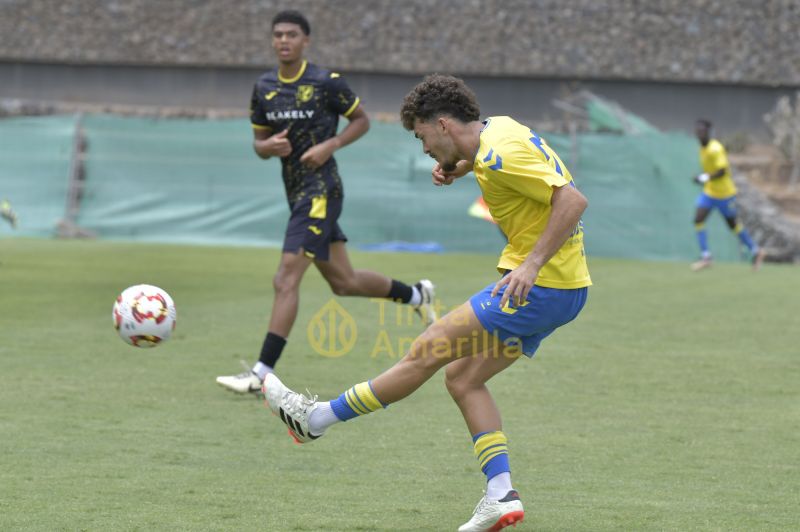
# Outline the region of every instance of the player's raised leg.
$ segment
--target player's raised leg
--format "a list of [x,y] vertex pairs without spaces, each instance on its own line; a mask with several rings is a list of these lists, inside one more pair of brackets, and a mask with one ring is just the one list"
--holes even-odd
[[290,390],[273,374],[268,375],[264,384],[264,394],[271,409],[285,423],[296,442],[303,443],[319,438],[332,425],[377,411],[412,394],[439,369],[448,364],[447,380],[448,388],[461,409],[473,437],[473,444],[480,467],[487,477],[487,493],[478,505],[471,519],[458,530],[465,531],[499,529],[522,520],[524,513],[519,496],[511,485],[507,440],[502,430],[499,411],[484,384],[494,375],[513,364],[522,353],[518,345],[506,345],[496,337],[488,334],[477,317],[470,303],[466,303],[429,327],[412,345],[405,357],[391,368],[374,379],[354,385],[332,401],[317,402],[315,397],[307,397]]
[[263,386],[267,402],[274,413],[280,416],[283,409],[282,420],[292,429],[299,427],[303,433],[320,436],[333,424],[371,413],[408,396],[423,384],[439,369],[457,358],[483,352],[490,345],[488,336],[482,333],[483,329],[469,303],[465,303],[433,324],[415,340],[408,352],[399,362],[374,379],[353,386],[331,401],[320,403],[304,403],[298,399],[298,394],[285,387],[275,375],[268,375]]
[[755,243],[748,232],[738,218],[735,202],[735,196],[722,201],[720,206],[720,210],[723,215],[730,230],[736,234],[739,240],[748,250],[755,271],[759,270],[763,261],[765,255],[763,249]]
[[334,294],[341,296],[352,296],[386,298],[405,304],[412,305],[425,324],[429,325],[438,318],[434,306],[435,288],[432,282],[426,279],[421,280],[413,285],[409,285],[376,272],[368,270],[354,269],[350,262],[344,241],[335,241],[329,247],[329,257],[327,261],[316,260],[314,264],[329,284]]

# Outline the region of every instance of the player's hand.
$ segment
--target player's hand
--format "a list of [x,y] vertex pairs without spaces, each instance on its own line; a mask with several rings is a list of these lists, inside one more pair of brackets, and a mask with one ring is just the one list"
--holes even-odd
[[432,181],[435,186],[451,185],[457,177],[451,175],[444,172],[439,163],[437,163],[432,170]]
[[710,179],[710,177],[708,173],[703,173],[696,176],[694,176],[693,180],[698,184],[703,184],[707,183]]
[[491,294],[494,298],[504,285],[506,288],[500,300],[500,308],[504,308],[510,300],[512,306],[518,306],[524,303],[538,276],[538,269],[537,267],[524,263],[503,277],[495,286]]
[[472,165],[467,160],[461,160],[456,164],[456,168],[450,172],[445,172],[438,162],[432,169],[432,183],[437,186],[449,185],[453,183],[455,179],[462,177],[472,169]]
[[300,158],[301,163],[311,168],[318,168],[330,159],[337,146],[333,138],[312,146],[308,150],[304,152]]
[[269,137],[263,141],[264,150],[271,156],[286,157],[290,155],[292,151],[292,146],[287,137],[288,133],[288,129],[286,129]]

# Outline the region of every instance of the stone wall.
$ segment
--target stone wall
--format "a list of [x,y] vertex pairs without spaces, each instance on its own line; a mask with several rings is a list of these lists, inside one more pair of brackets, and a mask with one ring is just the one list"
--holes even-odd
[[766,259],[773,262],[789,262],[800,263],[800,224],[788,219],[781,211],[780,207],[773,202],[743,175],[736,171],[733,176],[738,189],[737,198],[738,210],[743,224],[752,235],[754,239],[766,252]]
[[309,55],[314,61],[348,71],[422,73],[436,71],[472,74],[579,79],[650,80],[731,83],[773,86],[800,86],[800,0],[295,0],[288,2],[269,0],[0,0],[0,61],[219,66],[261,66],[273,63],[269,34],[271,17],[286,5],[305,11],[312,24],[313,45]]

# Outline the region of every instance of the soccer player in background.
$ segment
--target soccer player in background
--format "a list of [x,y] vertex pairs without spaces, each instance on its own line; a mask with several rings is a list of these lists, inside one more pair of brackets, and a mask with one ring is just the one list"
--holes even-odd
[[697,238],[701,253],[700,259],[692,264],[692,270],[699,271],[712,265],[712,255],[709,249],[705,221],[712,210],[717,209],[722,214],[731,230],[735,232],[739,239],[749,250],[754,270],[759,270],[764,257],[764,251],[756,245],[737,217],[735,201],[737,190],[732,178],[726,151],[721,142],[711,137],[712,123],[707,120],[701,119],[696,122],[695,133],[700,145],[700,164],[703,172],[692,179],[704,187],[696,202],[696,211],[694,221]]
[[11,204],[7,199],[3,199],[0,203],[0,216],[4,219],[10,224],[13,229],[16,229],[17,224],[18,220],[17,216]]
[[[338,296],[384,297],[412,305],[428,324],[436,318],[433,306],[434,286],[428,279],[411,286],[372,271],[352,269],[345,246],[347,239],[338,223],[343,201],[343,188],[333,153],[364,135],[369,127],[369,120],[357,97],[339,74],[307,62],[303,53],[309,44],[310,24],[300,12],[289,10],[278,13],[272,21],[272,45],[280,66],[261,75],[254,87],[251,102],[251,121],[254,133],[254,150],[260,158],[280,157],[284,184],[291,213],[286,231],[280,263],[273,279],[274,299],[269,325],[259,358],[253,368],[237,375],[217,377],[217,384],[239,393],[260,392],[264,377],[272,371],[281,354],[297,315],[300,283],[307,269],[314,264]],[[339,115],[349,119],[347,126],[337,135]]]
[[575,187],[569,172],[555,152],[531,129],[506,116],[489,117],[481,123],[479,107],[474,94],[460,79],[436,74],[427,77],[405,97],[401,113],[403,125],[422,141],[422,150],[436,160],[432,173],[434,185],[448,185],[473,170],[492,216],[509,240],[496,267],[502,276],[435,323],[416,339],[404,358],[376,378],[357,384],[331,401],[320,402],[291,391],[274,375],[267,375],[263,389],[270,408],[290,428],[290,433],[299,444],[321,437],[330,426],[379,410],[411,394],[444,366],[446,387],[463,415],[473,443],[475,455],[487,481],[487,490],[470,519],[458,531],[498,530],[524,519],[523,505],[511,482],[507,438],[502,429],[500,414],[485,383],[524,355],[532,358],[542,340],[576,317],[585,303],[591,282],[585,258],[581,217],[588,202]]

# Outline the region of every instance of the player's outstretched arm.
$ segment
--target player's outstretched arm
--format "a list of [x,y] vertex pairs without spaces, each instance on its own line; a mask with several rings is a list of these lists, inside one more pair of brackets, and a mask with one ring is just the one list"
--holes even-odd
[[513,304],[520,304],[525,301],[538,276],[540,270],[563,245],[575,229],[579,222],[582,214],[588,205],[588,200],[574,187],[566,185],[558,188],[554,188],[551,200],[552,209],[546,228],[532,250],[520,266],[515,269],[498,282],[492,292],[492,297],[496,296],[501,286],[508,285],[500,302],[502,308],[511,296]]
[[362,136],[368,131],[370,125],[368,115],[360,104],[348,117],[349,122],[345,128],[339,134],[309,148],[300,158],[300,162],[313,168],[317,168],[326,162],[333,154],[337,150],[355,141]]

